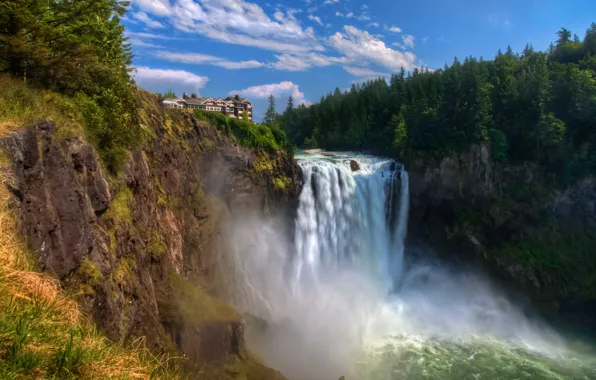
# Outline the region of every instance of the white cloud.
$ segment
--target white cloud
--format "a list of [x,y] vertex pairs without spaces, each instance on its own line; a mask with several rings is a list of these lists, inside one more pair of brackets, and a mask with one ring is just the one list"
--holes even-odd
[[160,29],[165,28],[165,24],[164,26],[161,22],[151,19],[145,12],[136,12],[134,13],[133,14],[133,18],[144,23],[148,28],[156,29]]
[[280,55],[275,55],[278,61],[271,64],[271,67],[277,70],[292,71],[303,71],[312,67],[319,67],[328,66],[334,63],[342,63],[346,61],[345,58],[334,57],[330,57],[315,53],[309,53],[311,54],[299,55],[286,54]]
[[133,32],[125,31],[125,36],[128,37],[132,37],[148,39],[169,40],[173,40],[180,39],[180,38],[150,33],[140,32]]
[[338,32],[331,36],[328,41],[329,45],[345,55],[349,62],[356,62],[360,64],[368,62],[374,63],[393,71],[398,71],[403,67],[407,70],[414,69],[416,57],[412,52],[400,52],[387,47],[383,41],[365,31],[360,30],[353,26],[344,26],[344,33]]
[[180,53],[165,51],[158,51],[154,53],[155,56],[169,61],[193,64],[203,64],[219,66],[229,69],[243,69],[258,68],[264,66],[264,64],[255,60],[243,61],[230,61],[226,59],[218,57],[196,53]]
[[250,98],[259,98],[264,99],[272,95],[276,98],[286,98],[291,95],[293,97],[295,104],[312,104],[304,99],[304,94],[299,90],[299,86],[289,81],[285,81],[278,84],[270,84],[250,87],[242,90],[229,91],[229,95],[238,94]]
[[311,14],[311,15],[308,16],[308,19],[317,23],[322,26],[324,26],[320,18],[321,17],[315,16]]
[[197,92],[206,85],[209,80],[207,77],[199,76],[190,72],[179,70],[174,70],[154,69],[147,67],[138,67],[134,74],[134,78],[138,86],[154,92],[164,92],[170,89],[177,93],[188,92]]
[[422,39],[423,42],[427,42],[429,39],[429,37],[427,36]]
[[397,33],[401,33],[402,29],[398,27],[394,26],[389,27],[385,26],[385,29],[392,32]]
[[369,27],[373,27],[377,28],[381,25],[377,22],[372,22],[367,25]]
[[350,18],[354,17],[354,16],[353,12],[350,12],[345,15],[346,18]]
[[322,4],[325,5],[336,4],[340,2],[340,0],[324,0],[326,1]]
[[170,24],[180,31],[187,33],[197,33],[221,42],[261,48],[286,53],[295,52],[321,51],[325,49],[319,44],[312,28],[303,28],[294,15],[300,11],[294,9],[290,9],[284,12],[276,11],[271,19],[259,5],[243,0],[171,0],[138,0],[134,0],[134,6],[145,12],[163,17],[167,17]]
[[340,12],[336,12],[335,15],[339,17],[344,17],[344,14]]
[[133,0],[133,4],[139,8],[145,10],[145,11],[158,16],[167,16],[171,14],[171,5],[169,0]]
[[413,48],[414,47],[414,43],[415,37],[411,35],[404,35],[406,36],[402,36],[402,39],[404,46]]
[[363,14],[359,15],[361,16],[356,17],[358,20],[363,21],[370,21],[371,19],[372,18],[368,15],[363,13]]
[[366,68],[357,67],[349,66],[343,66],[344,70],[351,74],[355,76],[362,77],[384,77],[389,75],[386,73],[379,72]]
[[150,43],[146,42],[141,39],[134,38],[130,38],[127,42],[131,44],[132,44],[133,47],[141,47],[154,48],[159,49],[164,48],[164,46]]
[[361,7],[362,10],[365,10],[369,8],[366,4],[363,4]]

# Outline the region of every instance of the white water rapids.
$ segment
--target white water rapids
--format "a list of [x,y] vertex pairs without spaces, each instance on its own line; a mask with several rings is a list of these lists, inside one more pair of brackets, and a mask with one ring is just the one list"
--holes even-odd
[[[303,174],[303,188],[300,196],[293,237],[284,236],[281,219],[261,219],[254,214],[230,220],[227,242],[233,254],[237,291],[234,296],[235,305],[241,310],[266,321],[261,328],[251,328],[248,335],[249,343],[263,358],[266,364],[279,370],[291,380],[336,380],[341,376],[352,379],[596,379],[595,362],[570,350],[562,338],[546,325],[528,318],[482,276],[463,271],[456,271],[433,259],[404,261],[409,201],[408,174],[399,163],[392,160],[360,155],[336,153],[333,157],[316,156],[296,156]],[[351,171],[350,160],[358,161],[360,171]]]

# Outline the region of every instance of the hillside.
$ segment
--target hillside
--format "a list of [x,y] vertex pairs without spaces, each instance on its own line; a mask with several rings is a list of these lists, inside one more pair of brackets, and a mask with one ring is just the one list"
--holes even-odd
[[[262,127],[223,119],[208,121],[211,115],[164,109],[154,95],[138,90],[140,133],[135,147],[126,155],[118,171],[109,171],[94,144],[88,142],[89,128],[72,98],[44,90],[37,90],[9,77],[2,77],[2,121],[3,209],[2,286],[9,290],[1,303],[4,367],[10,376],[41,376],[56,373],[85,378],[128,376],[146,378],[153,373],[162,378],[178,378],[184,371],[200,378],[280,378],[279,374],[262,366],[244,346],[244,320],[225,300],[225,279],[220,268],[226,254],[219,247],[219,221],[234,210],[253,206],[265,212],[284,205],[279,200],[294,197],[294,167],[290,156],[278,147],[283,143]],[[43,273],[30,272],[33,267]]]

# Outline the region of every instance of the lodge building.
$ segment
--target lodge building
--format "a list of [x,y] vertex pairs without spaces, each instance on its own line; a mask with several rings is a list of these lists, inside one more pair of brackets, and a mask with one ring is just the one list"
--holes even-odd
[[207,111],[218,112],[224,113],[227,116],[242,119],[246,111],[248,119],[252,121],[252,104],[247,98],[241,98],[237,95],[225,98],[208,98],[190,97],[185,94],[182,98],[174,99],[166,99],[162,102],[165,106],[173,108],[182,108],[199,109]]

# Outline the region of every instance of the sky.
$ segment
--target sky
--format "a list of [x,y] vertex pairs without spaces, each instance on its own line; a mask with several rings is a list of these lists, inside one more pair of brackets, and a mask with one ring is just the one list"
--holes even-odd
[[133,0],[123,21],[134,54],[135,80],[139,86],[154,92],[164,92],[171,88],[180,97],[184,91],[206,97],[223,97],[236,94],[249,98],[253,103],[255,120],[260,120],[265,112],[269,94],[274,95],[278,112],[282,112],[291,94],[296,104],[310,105],[337,87],[342,90],[369,79],[388,76],[402,67],[409,71],[419,67],[438,69],[458,58],[462,60],[468,55],[493,59],[498,49],[504,50],[509,46],[518,53],[529,42],[537,51],[546,49],[562,26],[583,38],[585,31],[596,18],[596,0],[272,0]]

